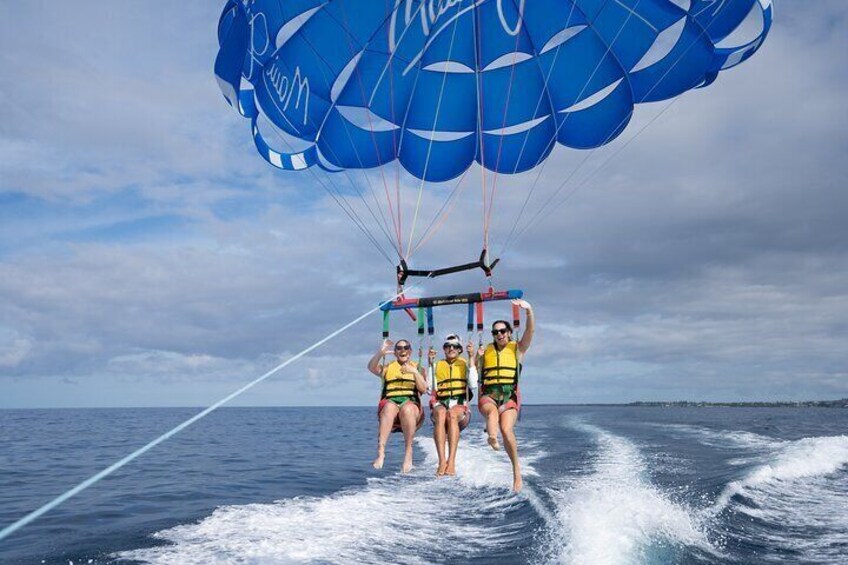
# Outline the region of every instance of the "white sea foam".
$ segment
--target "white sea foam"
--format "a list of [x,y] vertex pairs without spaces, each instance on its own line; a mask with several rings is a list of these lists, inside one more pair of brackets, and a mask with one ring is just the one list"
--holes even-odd
[[650,483],[646,475],[646,464],[637,447],[627,440],[590,425],[578,423],[577,427],[594,437],[598,449],[592,474],[551,489],[550,493],[557,506],[557,514],[561,530],[555,538],[561,540],[549,558],[553,561],[581,564],[615,564],[643,562],[651,546],[659,544],[682,546],[696,546],[706,551],[713,552],[696,513],[679,503]]
[[781,561],[790,552],[795,552],[811,562],[832,563],[845,560],[845,549],[848,545],[848,480],[848,435],[809,438],[786,442],[769,457],[767,462],[754,468],[741,479],[728,484],[709,511],[714,516],[728,511],[744,514],[746,518],[736,536],[755,542],[766,542],[766,549],[761,556],[764,561]]
[[[273,503],[221,507],[198,523],[182,525],[158,533],[155,537],[168,543],[162,546],[123,552],[117,557],[150,563],[179,564],[328,562],[333,563],[381,563],[397,561],[420,563],[431,561],[421,550],[436,552],[440,560],[449,560],[453,554],[464,557],[483,554],[492,548],[511,543],[524,536],[527,524],[503,519],[506,514],[524,502],[522,498],[511,495],[511,468],[503,452],[495,452],[486,445],[482,435],[466,434],[458,454],[456,478],[437,478],[433,476],[436,458],[432,440],[421,437],[416,440],[425,453],[425,460],[408,476],[393,475],[369,480],[366,486],[343,491],[329,496],[288,499]],[[524,461],[525,475],[535,475],[532,463],[540,455],[538,451]]]
[[834,474],[848,463],[848,435],[837,436],[808,438],[786,443],[767,464],[757,467],[743,479],[729,483],[715,503],[715,509],[720,510],[727,506],[733,496],[739,494],[757,499],[757,493],[761,491],[785,490],[784,486],[792,489],[807,480]]

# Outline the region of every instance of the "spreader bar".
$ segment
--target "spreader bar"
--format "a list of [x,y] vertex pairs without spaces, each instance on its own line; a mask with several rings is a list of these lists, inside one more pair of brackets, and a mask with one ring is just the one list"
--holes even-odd
[[480,303],[485,302],[518,299],[523,298],[523,290],[513,289],[512,290],[483,292],[439,296],[433,297],[406,298],[383,304],[380,308],[384,311],[401,310],[423,307],[423,308],[452,305]]

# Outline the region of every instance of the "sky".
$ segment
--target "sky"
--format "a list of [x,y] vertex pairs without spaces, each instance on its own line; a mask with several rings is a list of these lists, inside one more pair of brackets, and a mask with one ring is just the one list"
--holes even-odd
[[[321,187],[340,186],[355,205],[354,188],[383,190],[380,174],[281,173],[257,156],[247,123],[224,102],[213,75],[217,22],[223,2],[50,2],[0,3],[0,408],[134,406],[198,406],[212,403],[375,306],[394,292],[394,270]],[[774,28],[762,49],[747,62],[722,74],[714,84],[669,102],[640,106],[628,130],[610,146],[590,154],[557,148],[549,159],[525,219],[530,227],[503,251],[494,282],[500,288],[522,288],[537,314],[537,334],[525,361],[522,392],[528,403],[610,403],[649,400],[751,401],[842,398],[848,396],[848,199],[843,180],[848,172],[848,116],[844,94],[848,85],[848,5],[841,0],[777,3]],[[364,367],[380,343],[381,318],[374,315],[238,398],[234,405],[373,405],[380,383]],[[446,221],[411,259],[413,266],[442,266],[474,260],[481,250],[479,173],[471,172]],[[490,247],[499,255],[535,175],[499,178]],[[472,292],[486,287],[479,273],[426,282],[410,294]],[[420,235],[452,188],[436,187],[423,193]],[[437,335],[464,330],[463,307],[437,311]],[[414,337],[415,326],[401,314],[393,318],[394,337]],[[418,186],[402,179],[407,227]],[[510,316],[508,306],[492,305],[487,319]],[[575,176],[562,193],[555,189],[573,171]]]

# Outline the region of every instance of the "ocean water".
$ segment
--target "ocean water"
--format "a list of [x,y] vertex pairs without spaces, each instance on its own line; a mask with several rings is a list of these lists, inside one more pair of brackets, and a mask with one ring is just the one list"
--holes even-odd
[[[143,563],[166,564],[265,563],[568,563],[580,564],[701,563],[848,563],[848,410],[779,408],[693,408],[526,406],[517,429],[525,472],[525,490],[519,495],[510,494],[511,477],[506,455],[486,446],[478,414],[462,437],[456,478],[435,478],[435,453],[427,424],[416,439],[416,469],[408,476],[400,476],[401,437],[391,437],[385,470],[372,470],[377,422],[372,408],[223,408],[0,543],[0,563]],[[0,410],[0,524],[7,525],[195,413],[196,409],[104,409],[96,410]]]

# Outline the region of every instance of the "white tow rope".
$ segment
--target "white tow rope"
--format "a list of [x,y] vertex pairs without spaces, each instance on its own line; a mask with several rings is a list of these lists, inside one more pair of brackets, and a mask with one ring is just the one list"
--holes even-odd
[[296,354],[259,377],[220,400],[133,452],[70,489],[64,493],[13,523],[0,531],[0,540],[2,540],[79,493],[95,484],[145,453],[206,416],[220,407],[314,350],[344,332],[398,297],[402,293],[398,293],[390,299],[365,313]]

